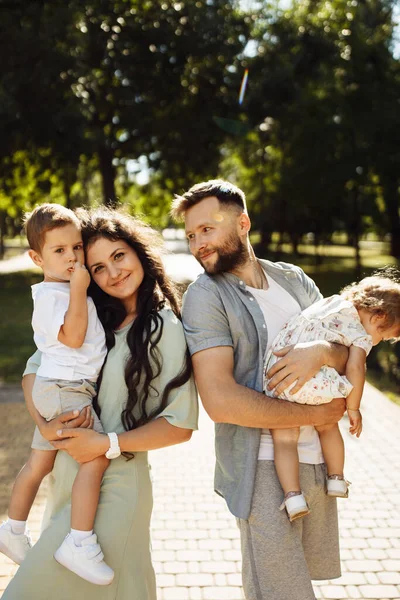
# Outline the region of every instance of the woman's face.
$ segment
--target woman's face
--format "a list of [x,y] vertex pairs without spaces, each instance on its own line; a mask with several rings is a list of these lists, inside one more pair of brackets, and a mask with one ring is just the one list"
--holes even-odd
[[136,306],[138,290],[144,278],[144,273],[142,265],[135,251],[123,240],[112,241],[106,238],[98,238],[95,242],[88,247],[86,254],[86,263],[93,280],[107,295],[117,298],[121,300],[128,312],[134,310]]

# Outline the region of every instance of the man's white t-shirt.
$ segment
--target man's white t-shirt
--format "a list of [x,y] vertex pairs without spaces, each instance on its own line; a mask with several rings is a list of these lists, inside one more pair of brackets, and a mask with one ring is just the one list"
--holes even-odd
[[37,375],[42,377],[72,381],[84,379],[96,381],[106,355],[105,333],[98,317],[94,303],[91,298],[87,298],[88,316],[88,326],[84,342],[80,348],[71,348],[61,343],[58,339],[58,335],[68,309],[70,296],[70,284],[61,282],[43,282],[32,286],[32,294],[34,305],[32,320],[32,325],[34,332],[34,340],[37,347],[42,353],[41,362]]
[[[288,320],[293,316],[301,312],[300,306],[294,298],[281,286],[270,277],[267,277],[269,286],[267,290],[257,289],[247,286],[247,288],[252,294],[257,301],[263,314],[268,332],[268,345],[265,352],[267,352],[276,336]],[[318,434],[313,426],[309,426],[300,427],[300,435],[298,445],[299,461],[303,463],[312,464],[319,464],[324,462],[324,460]],[[262,429],[261,439],[258,460],[274,460],[274,455],[273,441],[269,429]]]

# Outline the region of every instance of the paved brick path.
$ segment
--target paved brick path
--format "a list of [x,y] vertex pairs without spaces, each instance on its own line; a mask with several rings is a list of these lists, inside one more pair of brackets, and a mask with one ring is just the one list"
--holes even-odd
[[[239,540],[234,518],[227,512],[223,501],[212,492],[213,466],[213,427],[207,416],[201,415],[201,429],[188,444],[151,453],[155,501],[152,525],[153,554],[157,575],[159,600],[235,600],[244,599],[241,587]],[[347,476],[353,482],[350,499],[339,501],[340,515],[343,577],[334,581],[317,582],[315,586],[316,597],[327,599],[368,599],[379,600],[400,599],[400,515],[397,510],[400,505],[400,409],[368,385],[364,399],[364,433],[359,441],[346,434],[347,423],[342,421],[347,451]],[[10,485],[27,451],[32,429],[22,404],[0,404],[0,474],[1,480],[0,513],[5,513]],[[36,540],[46,492],[44,488],[38,498],[29,523]],[[6,559],[0,556],[0,595],[16,568]]]

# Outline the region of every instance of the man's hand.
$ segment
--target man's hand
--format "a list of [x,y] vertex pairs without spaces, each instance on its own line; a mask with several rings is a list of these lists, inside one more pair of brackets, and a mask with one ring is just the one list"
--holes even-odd
[[336,398],[330,402],[322,405],[316,406],[308,406],[309,409],[312,409],[312,426],[320,426],[339,422],[346,410],[346,406],[345,399],[341,398]]
[[81,262],[76,262],[74,268],[70,281],[71,290],[73,289],[86,291],[90,283],[90,275],[85,266],[80,263]]
[[66,412],[48,422],[44,421],[43,422],[40,427],[40,432],[46,440],[51,441],[60,439],[57,433],[60,429],[86,428],[91,429],[93,428],[93,418],[90,406],[83,408],[79,414],[78,410]]
[[274,390],[276,395],[278,396],[294,383],[297,382],[295,386],[290,391],[291,394],[298,392],[304,384],[312,378],[321,368],[326,362],[326,353],[329,346],[327,342],[322,341],[318,342],[306,342],[286,347],[274,353],[276,356],[283,357],[273,365],[268,371],[267,376],[270,380],[268,386],[269,390]]

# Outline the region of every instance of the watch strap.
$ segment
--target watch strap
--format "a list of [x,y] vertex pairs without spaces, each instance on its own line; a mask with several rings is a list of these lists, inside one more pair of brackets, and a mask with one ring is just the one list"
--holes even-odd
[[110,447],[106,454],[105,454],[107,458],[114,458],[118,457],[121,453],[119,445],[118,438],[117,434],[114,432],[107,434],[109,438],[110,443]]

